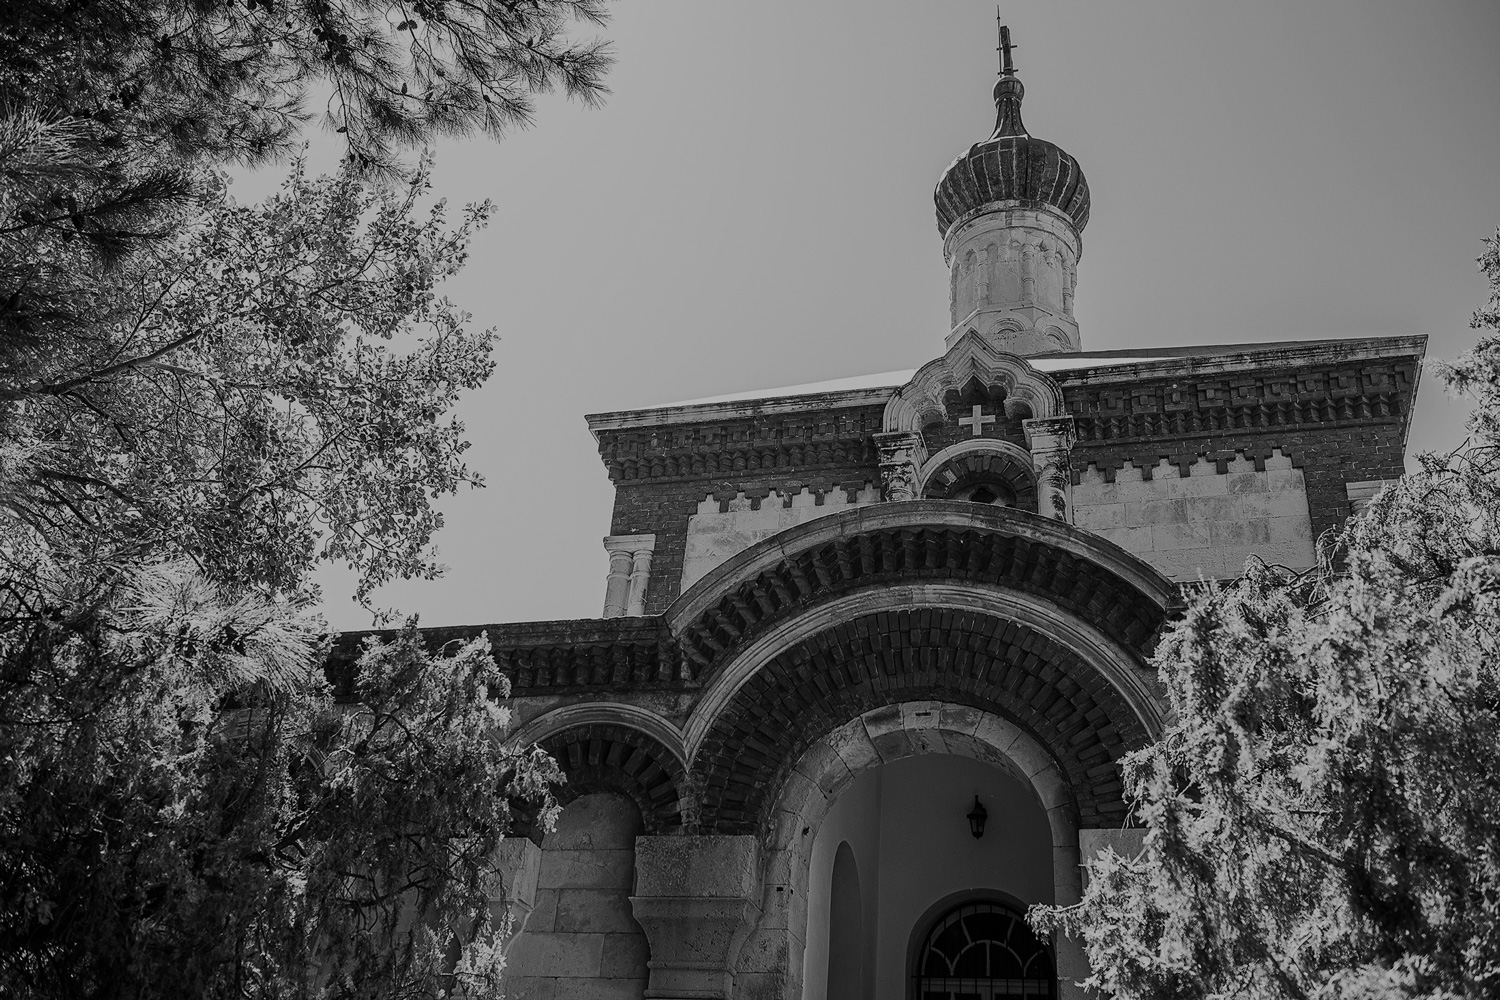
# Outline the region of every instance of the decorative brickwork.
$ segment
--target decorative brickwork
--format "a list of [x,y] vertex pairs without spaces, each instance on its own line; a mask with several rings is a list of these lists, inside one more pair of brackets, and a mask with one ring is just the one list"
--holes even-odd
[[1100,386],[1063,383],[1066,407],[1075,416],[1079,443],[1146,441],[1161,443],[1235,434],[1315,430],[1330,427],[1392,422],[1404,425],[1415,386],[1417,358],[1403,357],[1373,362],[1263,372],[1250,368],[1212,372],[1189,379],[1121,381]]
[[[900,505],[903,523],[883,524],[875,517],[863,531],[856,518],[867,511],[879,512],[892,504],[856,510],[788,531],[782,546],[788,554],[674,627],[695,677],[768,627],[833,596],[870,585],[939,580],[998,585],[1039,597],[1087,620],[1128,649],[1147,648],[1166,615],[1162,606],[1105,568],[1037,535],[1049,522],[1032,513],[942,501],[912,501]],[[826,543],[799,552],[792,532],[839,522],[849,525]],[[739,560],[732,560],[717,572],[732,572]],[[962,523],[942,524],[943,516],[962,519]],[[933,520],[930,526],[918,526],[925,516]]]
[[1022,624],[970,612],[921,609],[864,616],[834,627],[774,658],[743,687],[711,731],[698,754],[703,830],[721,833],[762,833],[770,803],[803,751],[826,733],[871,709],[913,700],[940,700],[981,708],[1016,722],[1050,748],[1078,797],[1082,826],[1120,825],[1126,814],[1116,762],[1123,753],[1146,743],[1146,731],[1108,681],[1066,648]]
[[882,406],[863,406],[813,412],[796,412],[736,420],[599,431],[600,456],[615,484],[690,480],[698,483],[755,480],[773,482],[788,478],[810,479],[813,472],[847,469],[873,469],[876,461],[869,436],[881,430]]
[[567,782],[556,790],[559,802],[566,804],[579,796],[595,792],[612,792],[627,795],[640,808],[646,834],[670,833],[681,829],[683,822],[681,799],[686,777],[675,756],[648,735],[624,726],[597,724],[567,730],[544,739],[540,745],[556,759],[567,776]]
[[940,454],[934,457],[931,471],[926,473],[922,486],[924,498],[933,499],[954,499],[981,483],[1002,483],[1010,493],[1011,506],[1021,510],[1036,511],[1037,493],[1035,476],[1027,462],[1023,463],[1019,455],[998,451],[959,451],[949,459]]
[[[421,629],[429,649],[438,650],[449,643],[466,641],[482,633],[487,634],[496,660],[511,682],[513,695],[680,688],[686,678],[676,643],[660,617],[648,617],[482,625]],[[341,696],[353,695],[354,667],[361,641],[371,635],[391,639],[394,631],[343,632],[332,653],[326,669]]]
[[1277,449],[1304,473],[1314,538],[1341,524],[1347,513],[1345,482],[1399,477],[1404,471],[1405,437],[1418,371],[1417,356],[1401,356],[1387,359],[1306,366],[1296,369],[1258,371],[1246,368],[1174,380],[1117,381],[1102,385],[1064,384],[1065,400],[1076,421],[1078,441],[1071,454],[1074,483],[1092,465],[1110,482],[1127,460],[1145,470],[1165,458],[1185,475],[1200,458],[1217,463],[1222,474],[1238,452],[1256,463],[1258,471]]

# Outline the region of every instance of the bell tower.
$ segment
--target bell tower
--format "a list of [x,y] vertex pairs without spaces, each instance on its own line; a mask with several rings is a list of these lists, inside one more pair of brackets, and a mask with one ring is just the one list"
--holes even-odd
[[1082,232],[1088,218],[1090,201],[1087,183],[1076,160],[1056,145],[1029,135],[1020,115],[1024,87],[1015,72],[1009,28],[999,27],[1000,73],[993,92],[998,116],[993,134],[961,155],[947,168],[935,191],[937,219],[950,272],[950,329],[945,346],[950,347],[971,329],[1000,350],[1021,355],[1082,349],[1073,307]]

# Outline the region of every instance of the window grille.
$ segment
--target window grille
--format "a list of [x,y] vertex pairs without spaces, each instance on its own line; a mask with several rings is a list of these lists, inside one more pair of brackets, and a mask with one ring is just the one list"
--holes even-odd
[[968,903],[947,912],[934,923],[918,952],[915,974],[917,1000],[1000,1000],[1004,998],[1056,998],[1055,970],[1050,948],[1029,929],[1022,914],[1003,904],[990,902]]

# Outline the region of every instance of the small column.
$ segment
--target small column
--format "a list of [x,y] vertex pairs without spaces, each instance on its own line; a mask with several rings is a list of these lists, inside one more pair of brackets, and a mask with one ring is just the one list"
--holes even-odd
[[611,563],[607,579],[603,617],[608,618],[643,614],[644,602],[649,575],[650,562],[655,542],[654,534],[608,536],[603,541]]
[[1375,480],[1346,483],[1345,488],[1351,516],[1360,514],[1383,488],[1395,482],[1395,480]]
[[626,614],[630,616],[640,616],[644,614],[644,605],[654,546],[654,535],[641,537],[649,538],[650,542],[632,552],[629,599]]
[[1036,298],[1036,260],[1037,248],[1035,244],[1028,242],[1023,245],[1022,252],[1022,304],[1029,306],[1035,304]]
[[636,894],[630,897],[633,915],[646,933],[650,947],[649,978],[644,1000],[678,1000],[685,997],[724,1000],[732,995],[734,961],[753,925],[757,911],[758,881],[754,836],[643,836],[636,838]]
[[920,435],[913,432],[884,432],[873,435],[878,449],[883,499],[888,501],[917,499],[917,469],[925,458],[925,445]]
[[1070,497],[1071,481],[1070,450],[1075,440],[1074,419],[1070,416],[1028,419],[1022,423],[1037,476],[1038,513],[1071,523]]

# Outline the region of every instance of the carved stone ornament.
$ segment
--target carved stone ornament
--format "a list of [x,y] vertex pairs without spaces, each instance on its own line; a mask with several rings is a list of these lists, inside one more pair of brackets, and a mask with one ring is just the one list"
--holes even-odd
[[1024,358],[998,350],[977,334],[963,336],[944,356],[924,365],[888,403],[883,416],[883,429],[887,434],[901,431],[918,432],[928,423],[946,417],[945,396],[949,391],[960,391],[975,378],[987,388],[1001,387],[1005,394],[1004,410],[1008,418],[1048,418],[1063,412],[1063,395],[1056,381],[1032,367]]
[[1023,425],[1037,475],[1037,509],[1040,514],[1070,522],[1069,497],[1071,482],[1070,450],[1076,439],[1074,420],[1070,415],[1026,420]]
[[917,488],[917,473],[921,463],[925,460],[925,446],[920,435],[912,432],[879,433],[874,437],[879,453],[879,462],[883,498],[888,501],[917,499],[918,495]]

